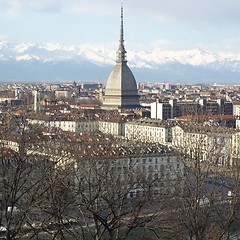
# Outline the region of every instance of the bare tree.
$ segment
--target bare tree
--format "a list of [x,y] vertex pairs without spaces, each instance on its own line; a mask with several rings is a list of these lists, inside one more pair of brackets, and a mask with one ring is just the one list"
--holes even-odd
[[[216,144],[210,140],[217,138],[218,140],[221,135],[224,139],[229,137],[226,131],[224,136],[220,129],[217,133],[214,128],[208,132],[197,131],[197,126],[195,126],[195,131],[191,131],[188,135],[183,133],[177,129],[182,141],[175,141],[176,147],[183,153],[179,156],[185,167],[185,175],[182,179],[182,188],[173,195],[173,199],[172,210],[170,207],[169,214],[165,214],[165,228],[164,237],[174,239],[229,239],[232,233],[232,228],[239,220],[239,167],[236,165],[229,165],[228,156],[223,157],[216,149]],[[163,235],[162,231],[158,236],[160,239]],[[230,192],[235,194],[229,195]]]
[[[90,236],[94,239],[125,239],[132,231],[143,223],[144,223],[143,218],[140,217],[143,212],[143,208],[147,206],[149,195],[149,190],[146,185],[142,181],[143,176],[135,172],[133,167],[127,163],[124,166],[123,163],[118,164],[116,160],[112,159],[93,159],[79,164],[77,169],[75,178],[76,190],[77,219],[79,219],[82,225],[81,230],[84,237]],[[133,191],[138,187],[139,194],[138,198],[133,198]]]
[[24,119],[24,115],[15,119],[16,121],[11,123],[11,127],[7,128],[1,128],[1,135],[0,159],[1,169],[1,234],[5,236],[6,239],[13,239],[25,236],[31,232],[30,236],[35,236],[39,231],[39,223],[41,222],[42,212],[40,211],[40,207],[46,194],[51,186],[49,181],[49,177],[54,175],[55,171],[54,163],[51,158],[42,151],[48,143],[49,136],[44,136],[39,128],[30,126]]
[[[15,134],[10,134],[10,138],[5,136],[4,141],[3,139],[0,153],[1,175],[1,192],[2,196],[1,203],[1,209],[2,217],[1,226],[5,233],[6,239],[15,239],[15,238],[25,234],[27,228],[31,228],[32,224],[29,217],[33,209],[37,204],[42,195],[45,191],[42,184],[47,172],[51,170],[51,165],[49,161],[46,157],[35,154],[33,149],[38,146],[37,142],[32,141],[38,133],[34,134],[30,129],[23,125],[22,125]],[[7,133],[2,132],[2,136]],[[31,154],[28,154],[30,150]]]

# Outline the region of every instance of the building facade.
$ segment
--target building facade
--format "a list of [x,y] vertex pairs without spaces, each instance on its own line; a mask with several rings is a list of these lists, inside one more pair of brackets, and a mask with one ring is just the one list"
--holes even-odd
[[163,121],[156,120],[150,119],[141,119],[139,120],[133,121],[125,123],[125,137],[130,140],[138,141],[147,142],[166,144],[166,145],[170,144],[172,139],[171,128],[171,124],[167,122]]
[[232,155],[232,137],[235,131],[230,129],[211,126],[199,126],[196,124],[192,126],[190,125],[178,126],[174,126],[172,129],[172,146],[188,156],[193,159],[198,159],[198,160],[207,162],[210,164],[222,166],[224,165],[228,166],[233,164]]
[[105,175],[104,179],[113,177],[119,184],[118,189],[124,187],[127,192],[128,198],[141,197],[151,188],[151,196],[162,194],[170,194],[177,190],[181,184],[180,178],[182,178],[184,171],[184,166],[179,158],[178,154],[158,144],[154,145],[148,144],[132,148],[128,146],[115,148],[112,148],[110,155],[106,158],[99,153],[98,156],[87,157],[75,162],[75,167],[77,174],[76,181],[87,179],[86,184],[91,183],[91,186],[97,186],[99,177]]

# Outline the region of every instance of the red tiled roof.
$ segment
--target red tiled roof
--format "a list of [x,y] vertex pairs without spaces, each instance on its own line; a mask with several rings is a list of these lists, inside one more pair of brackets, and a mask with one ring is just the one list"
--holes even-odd
[[198,116],[191,115],[188,115],[184,116],[178,117],[178,119],[187,120],[195,120],[193,119],[202,120],[235,120],[236,118],[236,116],[230,115],[196,115]]

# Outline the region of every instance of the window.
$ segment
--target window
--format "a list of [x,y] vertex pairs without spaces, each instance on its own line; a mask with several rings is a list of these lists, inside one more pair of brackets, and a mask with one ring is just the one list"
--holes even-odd
[[128,171],[127,167],[123,167],[124,173],[125,174],[129,173],[128,172]]
[[134,194],[131,190],[130,194],[130,198],[133,198],[134,196]]
[[163,165],[161,165],[160,171],[163,178],[165,170],[165,166]]
[[152,174],[150,173],[147,178],[149,182],[150,181],[152,180]]

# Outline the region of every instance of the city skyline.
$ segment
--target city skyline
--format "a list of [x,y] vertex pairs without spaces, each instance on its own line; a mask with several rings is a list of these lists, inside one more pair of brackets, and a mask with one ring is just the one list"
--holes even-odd
[[220,1],[214,0],[209,1],[205,0],[196,2],[189,0],[181,1],[181,5],[178,0],[162,1],[152,0],[147,2],[142,0],[123,1],[115,0],[88,1],[62,0],[28,0],[24,1],[18,0],[0,0],[0,19],[1,23],[0,40],[4,40],[16,42],[49,43],[55,43],[71,45],[77,45],[86,44],[94,47],[103,46],[114,49],[118,43],[119,35],[119,9],[122,1],[124,7],[124,18],[126,46],[129,51],[152,50],[188,50],[196,48],[208,49],[214,51],[232,52],[236,53],[240,52],[240,34],[237,30],[240,20],[239,12],[240,8],[240,3],[232,0],[228,1],[224,0]]

